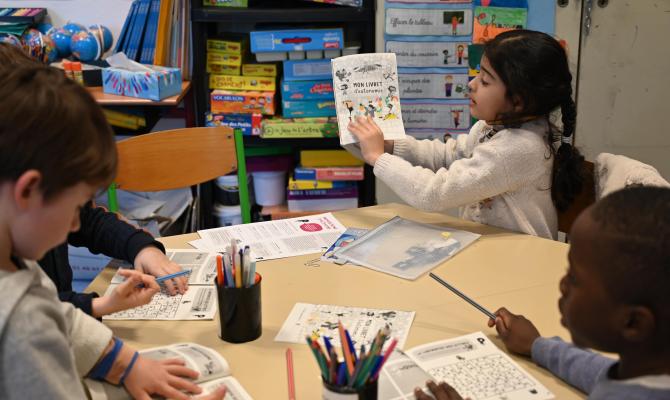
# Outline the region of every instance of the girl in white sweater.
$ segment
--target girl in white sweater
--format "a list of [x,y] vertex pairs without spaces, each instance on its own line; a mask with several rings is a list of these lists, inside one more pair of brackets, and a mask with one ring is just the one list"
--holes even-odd
[[[571,77],[565,51],[555,39],[543,33],[525,30],[517,30],[503,33],[486,43],[479,75],[469,83],[471,114],[479,120],[468,133],[443,142],[436,140],[417,140],[411,137],[395,141],[384,141],[382,132],[372,119],[360,118],[350,123],[347,129],[359,139],[359,144],[346,148],[359,155],[374,168],[374,173],[410,205],[426,211],[442,211],[459,206],[461,218],[547,238],[557,238],[557,209],[562,210],[568,207],[574,197],[581,189],[580,165],[583,159],[577,150],[570,145],[569,138],[574,132],[576,112],[572,98]],[[562,114],[562,137],[550,121],[550,114],[560,107]],[[554,145],[560,141],[557,151]]]

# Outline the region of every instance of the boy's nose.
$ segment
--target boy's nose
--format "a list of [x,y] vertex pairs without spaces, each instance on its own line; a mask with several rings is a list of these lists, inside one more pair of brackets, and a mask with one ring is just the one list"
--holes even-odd
[[562,295],[565,295],[567,292],[567,286],[566,281],[567,277],[565,275],[559,282],[559,289]]

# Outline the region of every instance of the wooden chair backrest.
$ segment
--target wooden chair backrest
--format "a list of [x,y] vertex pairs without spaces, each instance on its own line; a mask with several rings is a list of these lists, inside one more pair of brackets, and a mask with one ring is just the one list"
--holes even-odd
[[228,127],[200,127],[161,131],[130,138],[117,143],[119,159],[117,176],[115,182],[119,189],[134,191],[154,191],[175,189],[195,185],[229,173],[237,169],[236,149],[233,129]]
[[572,226],[577,217],[582,211],[595,202],[595,188],[594,165],[592,162],[584,161],[582,166],[583,170],[582,171],[584,179],[581,193],[577,196],[571,205],[566,211],[558,213],[558,229],[562,232],[569,233]]

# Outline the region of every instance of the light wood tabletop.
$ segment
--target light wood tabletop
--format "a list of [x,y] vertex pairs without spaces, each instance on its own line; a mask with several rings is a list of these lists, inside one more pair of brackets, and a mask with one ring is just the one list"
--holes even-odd
[[[404,348],[479,331],[484,331],[495,344],[504,349],[494,330],[487,327],[487,317],[425,275],[414,281],[405,280],[365,268],[348,265],[342,266],[319,261],[320,253],[257,263],[257,270],[262,276],[262,310],[263,332],[259,339],[245,344],[229,344],[218,339],[218,318],[212,321],[106,321],[116,335],[138,348],[147,348],[179,342],[190,341],[212,347],[221,353],[231,365],[232,373],[255,399],[277,399],[288,398],[284,353],[287,347],[293,348],[297,399],[321,399],[321,386],[318,367],[307,345],[274,342],[274,338],[296,302],[403,310],[417,312]],[[558,335],[569,341],[569,333],[560,325],[557,304],[559,296],[558,283],[566,268],[568,246],[563,243],[507,231],[454,218],[446,215],[421,212],[404,205],[388,204],[333,213],[346,227],[373,228],[397,215],[414,220],[482,234],[481,238],[458,254],[432,271],[492,311],[503,306],[532,320],[544,336]],[[528,359],[511,356],[560,399],[578,399],[586,397]],[[197,238],[196,233],[160,239],[169,248],[189,248],[188,241]],[[89,289],[103,294],[114,271],[109,267],[90,285]]]
[[135,106],[139,105],[144,106],[175,106],[179,104],[191,88],[191,82],[185,80],[182,84],[181,94],[169,97],[159,101],[152,100],[127,96],[122,96],[104,93],[102,86],[87,87],[87,89],[97,102],[99,104],[103,106]]

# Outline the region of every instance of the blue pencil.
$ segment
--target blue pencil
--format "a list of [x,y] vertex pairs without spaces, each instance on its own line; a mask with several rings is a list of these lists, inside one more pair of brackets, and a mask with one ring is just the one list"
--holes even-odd
[[156,278],[156,282],[160,284],[166,280],[172,279],[178,277],[189,274],[191,273],[191,269],[184,269],[184,270],[171,274],[166,275],[159,277]]

